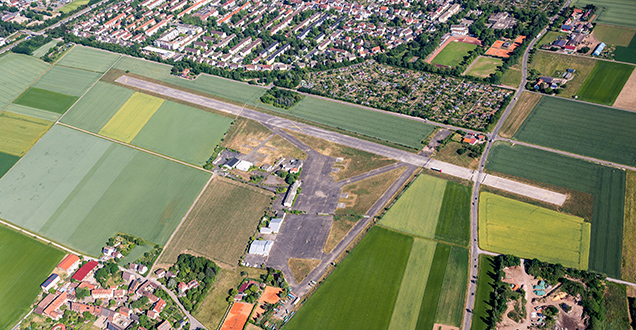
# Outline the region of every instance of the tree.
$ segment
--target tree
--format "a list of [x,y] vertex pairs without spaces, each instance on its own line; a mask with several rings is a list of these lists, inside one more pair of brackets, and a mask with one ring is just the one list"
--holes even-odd
[[79,300],[81,300],[89,296],[90,296],[90,292],[88,289],[84,288],[77,288],[75,291],[76,298]]

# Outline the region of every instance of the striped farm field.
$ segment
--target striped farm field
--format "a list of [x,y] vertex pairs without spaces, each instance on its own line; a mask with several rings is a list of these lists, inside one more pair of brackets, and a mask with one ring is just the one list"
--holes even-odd
[[99,81],[61,118],[62,122],[97,134],[127,101],[136,92],[119,86]]
[[536,258],[546,262],[559,263],[567,267],[574,267],[584,270],[588,268],[591,226],[581,218],[568,215],[486,192],[481,192],[479,202],[479,242],[482,249],[498,253],[516,255],[523,258]]
[[96,81],[101,77],[99,73],[59,66],[54,66],[33,85],[34,87],[72,96],[79,97]]
[[60,114],[40,109],[33,108],[13,103],[5,108],[5,111],[30,117],[41,119],[46,121],[55,122],[60,116]]
[[570,5],[576,5],[576,7],[581,8],[589,4],[595,5],[598,9],[597,13],[598,15],[594,22],[620,26],[636,28],[636,20],[634,20],[634,15],[636,15],[636,2],[629,0],[576,0]]
[[5,111],[0,113],[0,152],[20,157],[24,155],[46,132],[53,124],[53,122],[37,118]]
[[119,59],[120,55],[102,50],[76,45],[60,60],[55,65],[59,65],[91,71],[103,73],[107,70]]
[[153,96],[137,92],[131,96],[128,100],[99,132],[100,135],[106,136],[123,142],[130,143],[159,108],[163,104],[164,100]]
[[0,109],[4,108],[14,99],[20,95],[31,84],[51,66],[47,63],[26,55],[12,53],[8,53],[0,57],[0,89],[3,93],[0,93]]
[[627,64],[605,61],[597,61],[594,68],[583,84],[578,93],[580,100],[607,105],[612,105],[625,85],[635,67]]
[[622,237],[623,227],[625,192],[625,171],[604,166],[554,153],[534,148],[517,145],[513,147],[505,143],[496,143],[492,149],[486,167],[488,171],[494,171],[546,184],[558,186],[588,194],[593,195],[593,213],[591,221],[590,255],[588,269],[604,273],[618,279],[621,275],[621,261],[622,241],[616,237]]
[[30,87],[15,100],[14,103],[25,106],[44,110],[61,114],[65,113],[76,101],[79,98],[72,96],[34,87]]
[[[128,57],[122,57],[114,67],[119,70],[126,71],[187,89],[209,94],[216,97],[277,112],[319,124],[324,125],[388,142],[416,149],[421,149],[421,142],[433,132],[433,127],[423,122],[400,117],[381,112],[364,109],[352,105],[329,101],[324,99],[308,96],[288,111],[262,103],[258,100],[265,92],[264,88],[254,86],[230,80],[208,75],[200,75],[196,80],[187,80],[170,75],[170,66],[160,64]],[[399,131],[392,128],[400,127]]]
[[454,246],[451,249],[445,271],[441,292],[437,306],[437,310],[435,323],[455,326],[461,328],[463,317],[463,303],[466,297],[468,280],[469,256],[468,250]]
[[435,238],[467,247],[469,241],[470,219],[470,203],[471,187],[453,182],[448,182],[445,189],[444,196],[435,233]]
[[53,126],[19,163],[0,180],[0,213],[8,221],[90,255],[98,255],[105,241],[118,232],[125,232],[161,246],[165,243],[210,177],[208,173],[62,126]]
[[636,113],[558,98],[543,96],[513,137],[518,140],[583,155],[632,166],[636,166],[636,146],[633,142],[636,138]]
[[31,309],[31,305],[35,299],[41,292],[40,284],[45,280],[64,255],[62,251],[38,241],[3,225],[0,225],[0,262],[3,266],[0,275],[0,280],[3,284],[0,288],[0,325],[0,329],[12,329]]
[[477,289],[475,295],[475,305],[474,307],[471,328],[473,330],[485,330],[489,329],[488,325],[485,321],[489,315],[488,312],[490,308],[490,296],[494,289],[494,261],[492,256],[481,254],[479,257],[479,272],[477,280]]

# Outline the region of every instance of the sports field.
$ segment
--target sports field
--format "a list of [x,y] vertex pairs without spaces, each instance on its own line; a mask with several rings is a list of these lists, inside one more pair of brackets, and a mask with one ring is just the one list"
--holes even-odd
[[33,57],[20,54],[8,53],[0,58],[0,90],[3,90],[0,94],[0,110],[5,107],[24,90],[49,68],[49,64]]
[[497,58],[483,57],[480,56],[472,65],[469,70],[464,74],[467,75],[483,78],[486,78],[496,71],[497,68],[503,64],[502,60]]
[[53,122],[44,120],[37,118],[5,111],[0,113],[0,152],[17,156],[23,156],[40,138],[53,124]]
[[607,105],[612,105],[618,96],[634,69],[634,66],[626,64],[606,61],[598,61],[591,73],[585,81],[578,93],[580,100]]
[[598,16],[595,20],[595,22],[613,25],[636,28],[636,20],[634,20],[634,15],[636,15],[636,2],[629,0],[576,0],[570,5],[575,5],[580,8],[588,4],[592,4],[599,8],[597,12]]
[[59,66],[54,66],[36,82],[33,86],[39,88],[63,94],[79,97],[96,81],[101,77],[99,73]]
[[0,180],[0,212],[6,220],[88,254],[98,255],[105,241],[119,232],[125,232],[161,246],[165,243],[209,178],[207,173],[68,128],[56,125],[50,129],[34,147],[20,161],[17,166]]
[[514,136],[515,139],[552,148],[614,162],[632,166],[636,166],[636,145],[632,142],[636,137],[636,113],[589,104],[581,103],[565,99],[545,96],[540,100]]
[[11,329],[24,315],[30,311],[30,307],[34,300],[41,291],[40,285],[47,277],[64,255],[61,251],[15,231],[3,225],[0,225],[0,262],[3,266],[0,275],[0,280],[3,284],[0,288],[0,325],[0,329]]
[[477,282],[477,289],[475,295],[475,305],[473,311],[471,330],[487,330],[489,325],[484,321],[488,316],[488,311],[490,308],[490,296],[494,289],[494,261],[492,256],[481,254],[479,257],[479,272]]
[[478,46],[474,44],[465,43],[459,42],[450,42],[445,46],[443,50],[439,52],[431,62],[437,64],[452,67],[456,67],[463,61],[465,56],[467,56],[469,52],[477,48]]
[[153,96],[137,92],[130,97],[126,102],[100,131],[99,134],[124,142],[130,143],[159,108],[163,104],[164,100]]
[[[304,330],[319,329],[383,329],[388,329],[392,315],[413,242],[413,238],[379,227],[375,227],[370,230],[365,237],[338,266],[313,295],[308,300],[296,315],[290,320],[285,329],[300,329]],[[365,280],[360,280],[363,275]]]
[[14,103],[25,106],[62,114],[72,106],[79,97],[72,96],[34,87],[30,87],[15,100]]
[[[433,130],[433,126],[422,122],[396,116],[381,112],[364,109],[351,105],[334,102],[313,97],[306,97],[290,110],[286,110],[264,104],[258,100],[263,93],[261,88],[217,77],[206,75],[201,75],[195,80],[188,80],[175,77],[170,75],[170,67],[154,63],[126,57],[122,57],[115,68],[166,82],[172,84],[240,103],[259,107],[289,115],[302,119],[401,145],[417,149],[422,147],[421,143]],[[401,127],[397,131],[391,127]]]
[[562,187],[594,195],[590,248],[589,269],[601,272],[616,278],[620,277],[622,241],[616,237],[622,237],[625,194],[625,172],[620,170],[565,156],[550,152],[518,145],[513,147],[504,143],[496,143],[491,151],[486,169]]
[[88,4],[90,0],[74,0],[74,1],[66,5],[59,9],[60,12],[67,13],[72,11],[80,7]]
[[576,73],[574,78],[567,82],[566,87],[560,95],[566,98],[570,98],[577,94],[586,79],[596,64],[597,60],[588,57],[567,55],[546,51],[538,50],[533,56],[533,61],[528,64],[528,69],[537,69],[541,74],[553,77],[557,77],[568,69],[575,69]]
[[60,60],[55,64],[64,66],[102,73],[109,69],[117,60],[121,55],[102,50],[76,45]]
[[562,264],[567,267],[574,267],[585,270],[588,265],[590,237],[590,224],[583,221],[583,219],[485,192],[481,192],[479,202],[479,239],[480,247],[485,250],[503,254],[510,254],[525,258],[535,258],[548,262]]
[[469,233],[469,220],[470,188],[465,186],[428,175],[420,175],[389,209],[380,222],[381,225],[415,236],[438,239],[462,245],[467,245]]
[[186,252],[204,256],[232,267],[236,266],[248,243],[250,236],[254,234],[264,212],[271,201],[271,193],[228,179],[217,177],[210,184],[202,195],[184,223],[164,251],[160,263],[172,263],[176,262],[178,255]]

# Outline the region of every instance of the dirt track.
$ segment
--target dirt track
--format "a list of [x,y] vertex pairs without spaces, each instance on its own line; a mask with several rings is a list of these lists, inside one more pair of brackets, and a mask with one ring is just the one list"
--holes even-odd
[[615,107],[621,108],[629,110],[636,111],[636,70],[634,70],[616,100],[613,105]]

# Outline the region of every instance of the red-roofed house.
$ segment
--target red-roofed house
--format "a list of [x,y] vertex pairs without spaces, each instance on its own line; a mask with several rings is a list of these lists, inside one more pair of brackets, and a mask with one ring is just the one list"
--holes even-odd
[[57,268],[62,271],[66,272],[67,274],[73,272],[79,265],[80,258],[76,255],[71,254],[66,257],[58,264]]
[[98,262],[93,260],[88,262],[83,266],[73,275],[72,279],[76,280],[77,281],[81,281],[98,266]]
[[153,310],[157,312],[157,313],[161,313],[165,307],[166,306],[166,302],[162,299],[161,298],[154,304],[153,309]]
[[468,143],[472,145],[475,145],[476,144],[478,140],[474,138],[470,138],[466,137],[464,138],[463,138],[462,142],[464,143]]

